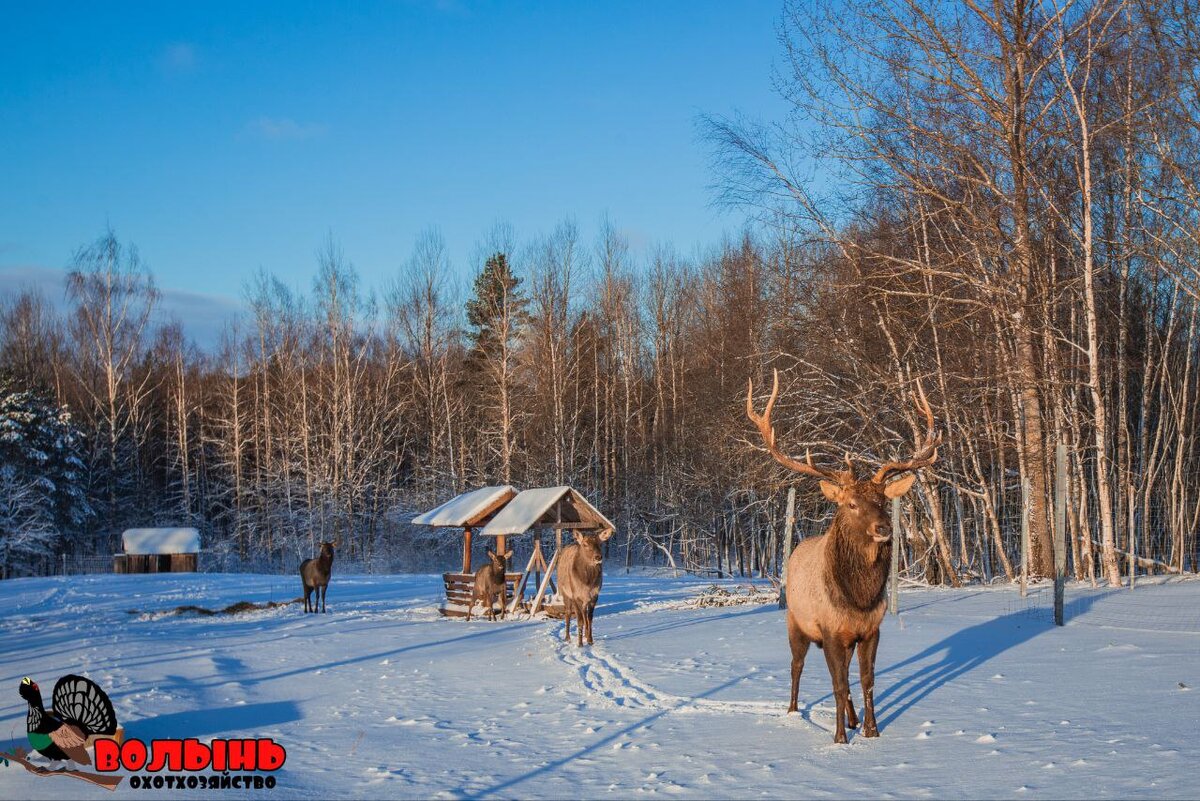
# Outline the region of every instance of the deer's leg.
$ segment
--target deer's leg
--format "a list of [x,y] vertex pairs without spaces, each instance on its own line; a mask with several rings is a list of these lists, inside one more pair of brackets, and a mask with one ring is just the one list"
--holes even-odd
[[313,588],[312,588],[306,584],[304,587],[304,601],[305,603],[304,612],[308,613],[310,609],[310,599],[312,594]]
[[833,686],[833,693],[836,703],[836,712],[834,742],[841,744],[847,743],[845,727],[848,692],[848,651],[845,643],[834,635],[824,635],[823,640],[823,647]]
[[860,672],[860,678],[864,700],[864,719],[863,734],[867,737],[878,737],[878,732],[874,706],[873,694],[875,674],[875,659],[880,636],[878,628],[873,633],[858,643],[858,657]]
[[801,631],[799,627],[789,618],[787,623],[789,641],[792,653],[791,670],[791,687],[790,702],[787,712],[798,712],[798,688],[805,661],[811,642]]
[[565,642],[569,642],[570,638],[571,606],[569,601],[564,600],[564,621],[565,625],[563,638]]
[[500,596],[500,616],[502,620],[505,619],[507,608],[507,585],[505,583],[501,585]]
[[[857,713],[849,687],[849,673],[850,663],[853,657],[855,650],[855,643],[851,643],[846,650],[846,709],[847,727],[851,729],[857,729],[859,722]],[[861,653],[859,658],[861,666]]]
[[587,641],[589,645],[593,644],[593,622],[596,603],[597,602],[593,601],[588,604],[586,611],[587,621]]

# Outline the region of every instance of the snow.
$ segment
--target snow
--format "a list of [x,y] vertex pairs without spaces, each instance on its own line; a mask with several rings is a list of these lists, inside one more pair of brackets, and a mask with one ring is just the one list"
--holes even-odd
[[517,490],[509,485],[488,486],[456,496],[445,503],[412,519],[412,524],[445,527],[461,527],[471,524],[484,512],[507,497],[511,497],[517,495]]
[[613,529],[613,524],[582,495],[568,486],[524,490],[512,500],[482,529],[482,534],[490,536],[520,534],[539,523],[544,515],[569,493],[576,509],[587,512],[590,521],[594,519],[597,528]]
[[123,552],[132,555],[156,555],[197,553],[200,549],[200,535],[196,528],[136,528],[125,530],[122,535]]
[[[829,679],[820,650],[810,651],[801,685],[801,714],[786,716],[790,660],[781,612],[769,604],[695,609],[688,601],[709,582],[614,571],[607,574],[595,622],[596,645],[581,649],[561,641],[561,623],[537,620],[498,623],[441,619],[435,611],[443,593],[439,576],[341,576],[334,572],[327,615],[303,615],[295,605],[224,618],[166,615],[181,603],[220,608],[237,601],[285,600],[299,593],[298,579],[278,576],[175,574],[28,579],[0,582],[0,673],[11,686],[0,694],[0,741],[21,742],[25,710],[16,686],[26,674],[48,687],[65,672],[82,672],[108,689],[129,737],[272,737],[289,751],[273,797],[819,797],[1106,798],[1195,796],[1194,761],[1200,711],[1200,642],[1200,581],[1147,579],[1135,590],[1069,588],[1067,626],[1056,629],[1049,618],[1048,587],[1035,587],[1024,601],[1012,587],[903,591],[900,617],[887,616],[880,645],[876,692],[881,738],[869,740],[851,732],[849,746],[833,745]],[[37,778],[14,766],[0,768],[0,798],[101,797],[102,791],[74,780]],[[126,781],[114,796],[141,797]],[[861,705],[855,668],[851,691]]]

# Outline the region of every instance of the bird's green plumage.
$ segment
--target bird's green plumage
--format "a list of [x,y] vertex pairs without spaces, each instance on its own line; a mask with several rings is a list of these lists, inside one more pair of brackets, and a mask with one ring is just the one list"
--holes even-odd
[[52,742],[51,738],[49,734],[31,731],[27,734],[29,743],[34,750],[40,751],[51,746]]

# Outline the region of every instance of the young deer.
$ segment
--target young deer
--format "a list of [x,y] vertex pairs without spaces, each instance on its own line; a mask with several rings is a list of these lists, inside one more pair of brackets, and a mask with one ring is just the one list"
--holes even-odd
[[606,529],[598,534],[575,532],[576,542],[563,548],[560,554],[557,568],[558,588],[564,602],[565,612],[564,641],[569,642],[571,617],[575,616],[578,632],[578,645],[582,645],[585,637],[588,644],[593,644],[592,621],[603,579],[602,571],[603,555],[601,546],[612,536],[612,529]]
[[488,549],[489,564],[482,566],[476,571],[473,592],[466,619],[471,620],[471,613],[477,600],[485,603],[486,615],[491,620],[496,619],[493,604],[498,594],[501,608],[501,619],[505,617],[507,602],[506,571],[507,560],[513,555],[511,549],[500,556]]
[[[934,433],[934,418],[919,382],[917,407],[927,423],[927,430],[913,457],[905,462],[888,462],[868,480],[857,479],[847,453],[845,470],[817,468],[808,453],[804,462],[791,458],[777,448],[770,415],[780,389],[776,370],[771,394],[762,416],[755,414],[750,383],[746,402],[747,414],[757,427],[770,454],[789,469],[816,478],[825,497],[839,506],[826,534],[804,540],[794,550],[786,567],[787,628],[792,654],[790,712],[797,711],[798,685],[810,643],[824,649],[836,703],[835,743],[847,743],[845,727],[857,728],[858,720],[849,690],[849,664],[856,647],[865,709],[862,734],[867,737],[878,737],[873,698],[875,657],[879,641],[879,630],[885,611],[885,590],[891,555],[892,524],[887,509],[888,500],[903,496],[914,483],[915,471],[936,462],[941,436]],[[890,478],[905,476],[889,483]]]
[[325,612],[325,599],[330,578],[335,546],[340,546],[340,540],[336,542],[323,542],[318,558],[305,560],[300,564],[300,574],[303,586],[306,613],[310,611],[310,597],[315,589],[316,595],[311,605],[311,612],[316,613],[318,602],[321,607],[320,611]]

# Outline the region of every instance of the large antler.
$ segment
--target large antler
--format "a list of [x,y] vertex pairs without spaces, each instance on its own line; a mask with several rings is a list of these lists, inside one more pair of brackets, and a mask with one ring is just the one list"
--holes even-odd
[[925,419],[927,426],[923,441],[919,442],[915,454],[906,462],[889,462],[880,467],[872,479],[876,483],[883,483],[889,478],[897,474],[914,471],[933,464],[938,458],[937,448],[942,442],[941,433],[935,433],[935,424],[933,414],[919,379],[917,381],[918,399],[915,404],[917,409]]
[[853,470],[848,453],[846,457],[847,470],[843,471],[821,468],[814,466],[810,452],[806,452],[806,459],[802,462],[783,453],[776,445],[774,429],[770,421],[770,415],[778,396],[779,388],[778,370],[773,370],[773,388],[762,415],[758,415],[754,410],[753,399],[753,381],[749,379],[746,406],[747,416],[756,424],[768,451],[779,463],[796,472],[822,479],[843,483],[848,480],[853,481]]

